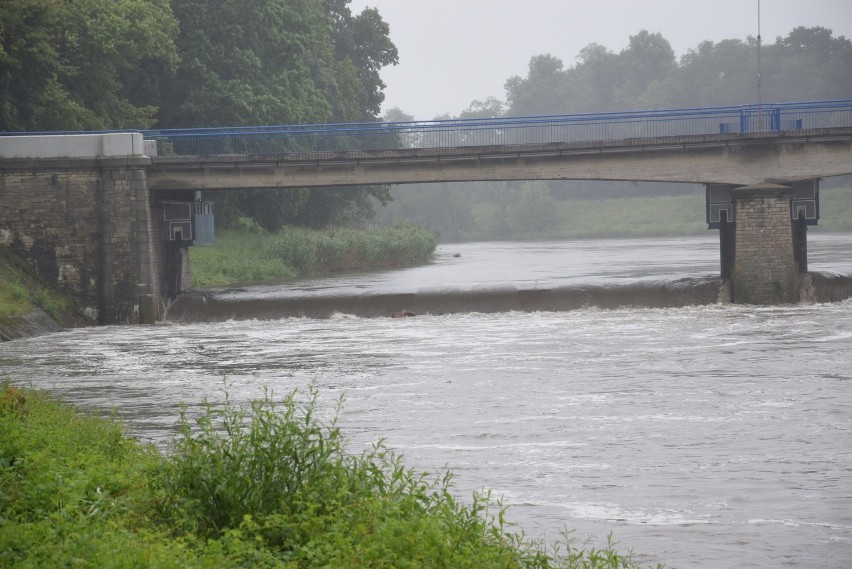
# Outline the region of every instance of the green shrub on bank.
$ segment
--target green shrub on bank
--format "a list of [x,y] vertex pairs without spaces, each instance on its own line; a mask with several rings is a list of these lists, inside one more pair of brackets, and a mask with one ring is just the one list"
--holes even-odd
[[191,421],[183,414],[171,453],[164,456],[127,438],[114,418],[104,419],[83,415],[38,393],[6,386],[0,394],[0,567],[148,567],[152,568],[249,567],[311,568],[318,567],[634,568],[638,565],[615,551],[611,543],[601,550],[555,549],[548,553],[541,544],[507,531],[504,506],[485,495],[475,496],[471,504],[460,504],[452,494],[450,474],[431,476],[405,468],[400,458],[379,444],[360,455],[348,455],[334,416],[322,420],[315,389],[302,401],[294,391],[278,403],[268,395],[248,407],[208,405],[199,420]]
[[316,274],[344,270],[410,266],[430,262],[438,241],[432,233],[420,227],[411,225],[403,225],[394,227],[380,227],[365,231],[346,228],[334,228],[322,231],[317,231],[293,227],[284,228],[278,235],[272,250],[273,254],[302,274]]
[[228,284],[282,280],[302,275],[314,275],[346,270],[412,266],[429,262],[437,245],[435,235],[417,226],[384,227],[370,230],[360,230],[348,228],[333,228],[325,230],[314,230],[287,226],[276,234],[269,234],[249,219],[243,218],[238,229],[221,232],[212,247],[194,247],[190,249],[193,285],[197,287],[219,286]]

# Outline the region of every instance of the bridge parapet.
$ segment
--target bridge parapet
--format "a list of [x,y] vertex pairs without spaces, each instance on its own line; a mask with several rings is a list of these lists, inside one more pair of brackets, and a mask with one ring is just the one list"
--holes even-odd
[[27,134],[8,136],[0,136],[0,159],[30,159],[63,158],[77,159],[84,158],[108,158],[138,156],[144,156],[144,144],[142,132],[112,132],[110,133],[60,134]]

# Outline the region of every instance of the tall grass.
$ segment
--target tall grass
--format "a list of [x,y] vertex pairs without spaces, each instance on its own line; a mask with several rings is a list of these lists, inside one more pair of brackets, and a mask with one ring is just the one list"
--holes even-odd
[[323,231],[316,231],[291,227],[284,229],[278,234],[270,253],[301,273],[314,274],[344,270],[410,266],[430,262],[438,241],[433,234],[417,226],[405,225],[393,227],[380,227],[365,231],[346,228],[333,228]]
[[164,456],[127,438],[114,418],[92,418],[46,398],[42,393],[7,386],[0,389],[0,567],[140,567],[161,568],[229,567],[294,568],[345,567],[442,567],[630,569],[637,566],[628,555],[618,554],[610,540],[602,549],[577,549],[568,540],[551,547],[508,530],[506,507],[486,494],[474,496],[469,504],[454,497],[450,473],[424,474],[405,467],[401,458],[379,444],[356,456],[348,453],[334,415],[318,407],[318,392],[312,389],[305,397],[293,392],[277,401],[269,394],[248,406],[208,405],[200,418],[192,420],[182,413],[172,451]]
[[268,234],[261,229],[244,224],[241,229],[221,232],[213,247],[194,247],[190,249],[193,284],[198,287],[216,286],[239,283],[283,280],[302,275],[316,275],[345,270],[410,266],[430,262],[437,244],[436,237],[426,230],[415,226],[384,227],[368,230],[359,230],[348,228],[333,228],[320,231],[286,226],[278,234]]
[[5,278],[0,277],[0,318],[20,315],[29,312],[33,306],[30,300],[30,295],[27,289],[21,284]]
[[35,307],[39,307],[57,320],[61,320],[63,311],[69,309],[72,303],[66,296],[51,288],[37,277],[24,261],[15,257],[5,246],[0,246],[0,319],[23,315],[32,311]]

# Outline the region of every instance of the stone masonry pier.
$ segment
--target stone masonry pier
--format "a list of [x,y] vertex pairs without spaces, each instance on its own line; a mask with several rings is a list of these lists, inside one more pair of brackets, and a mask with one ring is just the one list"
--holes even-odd
[[791,200],[794,194],[794,188],[775,184],[763,183],[736,189],[732,191],[735,202],[735,255],[732,279],[732,298],[736,303],[763,304],[794,303],[799,301],[800,270],[794,255],[791,210]]

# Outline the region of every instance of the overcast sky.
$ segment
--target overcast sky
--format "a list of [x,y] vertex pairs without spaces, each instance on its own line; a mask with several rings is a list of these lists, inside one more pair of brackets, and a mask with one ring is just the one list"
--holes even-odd
[[[630,37],[642,29],[661,33],[671,44],[678,58],[704,40],[741,39],[758,34],[758,0],[353,0],[349,7],[357,14],[366,6],[376,7],[390,26],[390,35],[399,51],[400,65],[384,69],[382,76],[387,86],[383,111],[396,106],[419,120],[427,120],[444,113],[458,116],[472,101],[494,96],[505,100],[504,82],[512,75],[526,76],[529,59],[535,55],[549,53],[562,59],[566,67],[573,65],[580,50],[590,43],[598,43],[617,53],[626,46]],[[832,29],[835,34],[852,38],[852,0],[760,0],[761,34],[764,44],[773,43],[778,36],[785,36],[796,26],[822,26]]]

